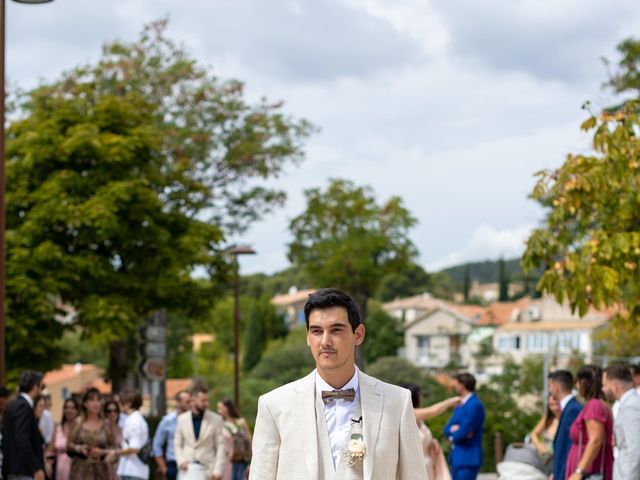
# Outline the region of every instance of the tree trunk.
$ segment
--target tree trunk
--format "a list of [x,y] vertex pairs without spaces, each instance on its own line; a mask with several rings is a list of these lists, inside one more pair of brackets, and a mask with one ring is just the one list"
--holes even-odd
[[131,387],[130,379],[128,374],[129,370],[128,366],[127,357],[129,347],[127,339],[118,339],[120,340],[115,340],[110,343],[110,355],[108,373],[111,384],[112,393],[120,393],[123,389]]

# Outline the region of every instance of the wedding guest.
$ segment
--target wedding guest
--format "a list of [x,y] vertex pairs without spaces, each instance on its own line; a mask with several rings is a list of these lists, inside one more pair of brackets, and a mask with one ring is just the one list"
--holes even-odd
[[561,410],[560,405],[553,395],[549,395],[547,402],[547,406],[545,414],[535,426],[531,433],[531,441],[535,446],[540,456],[544,458],[550,458],[553,451],[553,443],[558,427]]
[[553,478],[557,480],[564,480],[565,476],[567,457],[571,446],[570,431],[571,426],[582,408],[581,403],[576,399],[572,390],[574,383],[572,373],[566,370],[557,370],[550,373],[548,377],[548,384],[550,393],[556,400],[559,404],[561,409],[557,431],[553,443]]
[[100,480],[111,480],[109,464],[112,460],[115,443],[112,430],[108,424],[101,416],[101,394],[97,388],[89,388],[82,397],[82,418],[70,432],[67,442],[67,452],[72,459],[69,479],[74,480],[83,480],[87,479]]
[[[103,406],[103,417],[111,429],[114,440],[114,443],[117,447],[121,445],[123,438],[122,431],[119,424],[120,412],[119,403],[112,398],[106,401]],[[120,480],[116,472],[117,466],[117,456],[114,455],[108,463],[109,473],[111,480]]]
[[123,440],[121,445],[122,449],[118,450],[117,454],[119,458],[117,473],[122,479],[132,480],[136,479],[145,480],[149,478],[150,470],[149,465],[143,463],[137,454],[140,450],[149,440],[149,431],[147,422],[142,415],[139,410],[142,405],[142,394],[137,390],[130,389],[123,392],[121,396],[121,404],[127,416],[122,432]]
[[612,444],[613,428],[613,418],[608,406],[603,400],[602,383],[602,369],[595,365],[585,365],[578,370],[576,377],[576,387],[580,396],[585,400],[585,404],[573,423],[570,429],[571,446],[567,460],[565,478],[569,480],[581,480],[588,475],[602,473],[605,480],[612,480],[613,454]]
[[77,401],[73,397],[66,399],[63,405],[63,412],[60,424],[56,425],[50,444],[48,445],[45,457],[47,461],[45,465],[47,472],[47,476],[56,480],[69,480],[72,459],[67,455],[67,444],[69,435],[75,425],[80,413],[80,407]]
[[614,421],[615,443],[619,451],[614,463],[613,472],[613,480],[640,480],[640,396],[634,387],[630,369],[625,365],[614,364],[607,367],[603,376],[603,391],[609,399],[616,399],[620,406],[618,416]]
[[450,480],[451,476],[447,463],[439,443],[433,436],[425,421],[435,417],[458,405],[461,401],[461,397],[455,396],[427,407],[421,407],[422,397],[420,389],[416,384],[410,383],[403,383],[398,386],[408,389],[411,393],[411,398],[422,444],[425,463],[427,471],[427,479],[434,480]]
[[217,403],[217,413],[222,416],[224,422],[225,428],[231,437],[231,451],[227,453],[231,464],[231,480],[243,480],[251,457],[251,449],[252,435],[247,422],[244,418],[240,416],[234,403],[231,399],[225,398]]

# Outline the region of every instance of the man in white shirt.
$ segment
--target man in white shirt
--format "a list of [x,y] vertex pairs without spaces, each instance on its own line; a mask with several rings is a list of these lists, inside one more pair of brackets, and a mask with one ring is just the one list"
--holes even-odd
[[615,444],[619,451],[614,463],[613,480],[640,480],[640,397],[634,387],[630,370],[627,365],[611,365],[606,368],[603,377],[603,391],[610,400],[616,399],[619,404],[619,409],[617,417],[614,422],[614,428]]
[[327,288],[310,295],[304,309],[307,326],[307,342],[316,363],[316,369],[305,377],[267,393],[260,398],[253,440],[253,454],[249,480],[295,479],[300,480],[353,480],[372,479],[424,480],[427,476],[421,444],[409,391],[386,383],[362,373],[355,365],[355,347],[363,343],[365,336],[365,327],[361,320],[357,305],[349,295],[336,289]]
[[50,410],[52,405],[51,396],[49,392],[45,389],[41,394],[41,396],[44,400],[45,404],[45,408],[43,412],[39,421],[39,428],[43,436],[46,446],[51,442],[55,428],[55,422],[52,415]]
[[142,415],[139,410],[142,405],[142,395],[138,390],[130,389],[123,392],[121,396],[122,405],[127,415],[122,434],[123,437],[122,448],[116,452],[119,459],[117,474],[122,480],[148,480],[150,473],[149,466],[143,462],[137,455],[140,450],[149,440],[149,435],[148,424]]

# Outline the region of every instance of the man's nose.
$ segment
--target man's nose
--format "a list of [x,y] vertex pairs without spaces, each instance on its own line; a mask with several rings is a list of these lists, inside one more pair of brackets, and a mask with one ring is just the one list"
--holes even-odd
[[324,332],[321,338],[321,345],[325,346],[329,346],[332,345],[332,341],[331,337],[330,332],[326,331],[328,332]]

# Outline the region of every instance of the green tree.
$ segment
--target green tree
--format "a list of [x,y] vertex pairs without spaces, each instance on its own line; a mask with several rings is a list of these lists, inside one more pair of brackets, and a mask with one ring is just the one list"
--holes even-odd
[[363,350],[366,362],[370,363],[381,357],[396,355],[399,348],[403,346],[404,342],[404,332],[402,326],[401,321],[386,313],[380,304],[374,301],[370,301],[368,309],[369,313],[367,321],[366,337],[363,346]]
[[[20,99],[20,108],[7,133],[7,330],[8,364],[20,368],[26,364],[46,371],[62,359],[58,342],[62,328],[54,319],[60,305],[71,305],[77,311],[73,321],[88,335],[111,345],[110,375],[116,389],[131,366],[127,343],[148,313],[162,307],[192,318],[208,310],[219,286],[225,285],[228,259],[220,252],[228,235],[241,230],[283,201],[285,193],[266,187],[264,181],[302,158],[302,140],[312,131],[309,123],[290,119],[281,110],[281,104],[264,101],[251,105],[244,99],[242,82],[218,80],[164,35],[167,22],[156,22],[145,28],[139,40],[131,44],[116,42],[105,46],[101,58],[94,64],[72,70],[53,82],[34,89]],[[196,268],[207,272],[213,283],[196,280],[192,274]]]
[[500,258],[498,264],[499,292],[499,302],[505,302],[509,300],[509,291],[508,293],[509,279],[508,274],[506,270],[505,262],[504,258]]
[[463,294],[464,302],[466,303],[470,301],[470,296],[471,280],[469,267],[470,266],[466,265],[464,270],[463,287]]
[[371,188],[357,186],[349,180],[333,179],[325,191],[315,188],[305,191],[307,205],[304,212],[292,220],[290,229],[294,239],[289,245],[289,259],[300,268],[304,269],[316,286],[332,286],[349,292],[359,304],[363,318],[367,319],[367,302],[375,293],[381,278],[390,273],[401,271],[408,266],[417,253],[408,236],[409,231],[416,221],[398,197],[393,197],[381,204],[377,203]]
[[431,277],[420,265],[413,263],[409,263],[405,269],[389,273],[382,278],[375,293],[375,297],[378,301],[387,302],[399,298],[409,297],[431,291],[432,284]]
[[245,341],[243,347],[243,370],[247,372],[251,371],[255,365],[259,362],[266,347],[268,340],[282,337],[286,335],[287,331],[283,315],[277,313],[268,296],[265,295],[253,301],[249,311],[248,319],[245,330]]
[[638,97],[638,65],[640,61],[640,44],[629,39],[618,48],[624,55],[619,64],[619,70],[610,81],[616,92],[634,96],[614,109],[590,116],[582,125],[582,129],[593,134],[592,147],[594,152],[587,154],[570,154],[559,169],[542,171],[531,196],[548,210],[544,226],[533,231],[528,240],[522,264],[527,269],[541,267],[545,269],[538,286],[540,290],[554,294],[558,300],[568,299],[572,307],[583,316],[591,305],[613,307],[618,313],[610,324],[609,337],[613,353],[620,355],[632,355],[640,349],[640,330],[637,325],[640,314],[640,165],[640,140],[638,136],[640,104]]

